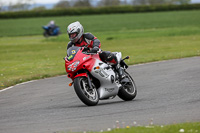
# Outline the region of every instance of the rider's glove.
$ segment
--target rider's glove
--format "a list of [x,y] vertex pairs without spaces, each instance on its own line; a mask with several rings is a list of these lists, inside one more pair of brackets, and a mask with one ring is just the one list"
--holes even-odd
[[100,49],[97,47],[95,47],[91,49],[88,53],[98,53],[96,52]]
[[83,51],[88,51],[90,49],[87,47],[83,47]]

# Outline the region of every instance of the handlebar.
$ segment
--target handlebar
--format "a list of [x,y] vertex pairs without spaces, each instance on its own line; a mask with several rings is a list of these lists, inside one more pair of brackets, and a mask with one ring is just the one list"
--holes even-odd
[[98,53],[94,53],[82,52],[84,54],[89,55],[93,55]]
[[86,46],[82,47],[84,49],[82,50],[83,52],[81,53],[89,55],[93,55],[98,53],[102,50],[100,48],[97,52],[93,53],[88,53],[89,51],[88,52],[89,48]]

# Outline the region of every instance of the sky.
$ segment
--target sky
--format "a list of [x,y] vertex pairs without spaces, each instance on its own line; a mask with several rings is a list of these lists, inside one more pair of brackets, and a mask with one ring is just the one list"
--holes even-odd
[[[33,2],[36,3],[46,4],[51,3],[56,3],[60,0],[31,0],[32,2],[33,4]],[[4,3],[2,4],[6,5],[11,2],[12,3],[14,4],[18,2],[18,1],[22,2],[20,1],[24,1],[22,0],[0,0],[0,3]],[[27,0],[25,0],[25,1],[26,1]]]
[[[30,0],[33,1],[35,3],[56,3],[60,0]],[[12,2],[10,3],[15,3],[20,0],[0,0],[0,3],[2,3],[2,2],[7,4],[8,3]],[[22,0],[22,1],[23,1],[24,0]]]
[[[31,0],[35,3],[56,3],[60,0]],[[20,0],[1,0],[0,1],[1,4],[3,1],[4,5],[6,3],[13,2],[11,3],[15,3]],[[200,3],[200,0],[191,0],[193,4],[194,3]],[[24,0],[21,0],[22,1]]]

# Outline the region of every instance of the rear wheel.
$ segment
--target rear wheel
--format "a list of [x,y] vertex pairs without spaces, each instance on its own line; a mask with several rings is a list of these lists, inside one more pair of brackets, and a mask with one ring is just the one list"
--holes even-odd
[[122,88],[119,90],[118,95],[120,98],[126,101],[128,101],[132,100],[136,97],[137,93],[137,90],[136,85],[134,81],[130,75],[125,71],[125,75],[126,75],[125,77],[128,82],[123,82],[122,84]]
[[90,88],[88,82],[88,78],[86,77],[78,77],[74,79],[74,88],[77,95],[81,101],[85,104],[89,106],[93,106],[98,104],[99,98],[97,91],[97,90],[94,84],[92,82],[92,88]]

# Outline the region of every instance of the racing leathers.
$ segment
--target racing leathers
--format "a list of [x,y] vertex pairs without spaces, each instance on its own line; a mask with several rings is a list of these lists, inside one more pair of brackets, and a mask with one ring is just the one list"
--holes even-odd
[[[71,40],[68,44],[67,47],[67,49],[73,46],[82,47],[86,46],[87,44],[87,47],[91,49],[89,52],[90,53],[96,53],[99,49],[101,47],[101,43],[100,43],[99,39],[90,33],[84,33],[80,39],[75,43],[74,44]],[[99,56],[102,61],[106,63],[109,62],[113,67],[114,65],[114,67],[118,73],[121,79],[122,75],[121,72],[119,71],[121,71],[119,67],[119,63],[115,54],[109,51],[101,51],[100,53],[99,51]]]
[[[75,43],[74,44],[71,40],[68,44],[67,47],[67,49],[73,46],[82,47],[88,45],[88,48],[92,49],[88,52],[94,53],[98,51],[101,46],[101,44],[99,40],[99,39],[90,33],[84,33],[80,39],[80,40]],[[99,54],[100,59],[104,62],[108,62],[114,65],[118,64],[117,63],[117,59],[116,57],[112,52],[108,51],[101,51]]]

